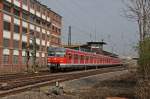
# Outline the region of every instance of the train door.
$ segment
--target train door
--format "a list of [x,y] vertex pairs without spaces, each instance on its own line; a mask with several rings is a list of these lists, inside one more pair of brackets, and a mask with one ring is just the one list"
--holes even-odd
[[96,57],[96,64],[98,64],[98,57]]
[[72,63],[77,64],[78,64],[78,55],[76,54],[74,54],[74,62]]
[[94,64],[96,64],[97,60],[96,56],[95,58],[94,56]]
[[88,64],[89,64],[89,56],[86,56],[85,59],[85,63]]
[[90,56],[90,64],[93,64],[93,58],[94,57]]
[[110,64],[114,63],[113,62],[113,58],[110,58]]
[[81,55],[78,55],[78,64],[81,64]]
[[98,58],[98,64],[100,64],[100,55]]
[[105,57],[103,56],[102,60],[102,64],[105,64]]
[[108,58],[108,64],[110,64],[110,58]]
[[105,57],[103,55],[103,64],[105,64]]
[[73,57],[71,53],[67,53],[67,62],[68,64],[72,64],[72,61]]
[[84,64],[84,55],[81,55],[81,59],[80,60],[81,62],[79,63]]
[[106,57],[104,57],[104,64],[106,64]]
[[108,64],[110,64],[110,58],[108,58]]
[[92,62],[91,58],[92,59],[91,55],[89,58],[89,63],[92,64],[91,62]]

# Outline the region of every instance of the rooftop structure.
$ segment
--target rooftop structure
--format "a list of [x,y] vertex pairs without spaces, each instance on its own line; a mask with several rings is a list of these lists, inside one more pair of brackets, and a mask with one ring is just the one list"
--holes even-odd
[[79,50],[90,52],[93,52],[99,54],[107,55],[113,57],[118,57],[118,55],[117,54],[106,51],[103,50],[103,46],[107,44],[107,43],[103,41],[101,42],[87,42],[87,44],[74,45],[68,46],[69,45],[64,45],[65,48],[69,48]]

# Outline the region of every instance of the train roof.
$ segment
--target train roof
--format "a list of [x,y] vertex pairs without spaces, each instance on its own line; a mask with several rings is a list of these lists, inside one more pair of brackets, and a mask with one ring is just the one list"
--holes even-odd
[[[77,52],[81,54],[86,54],[95,56],[99,55],[98,56],[108,57],[112,57],[111,56],[100,54],[98,54],[94,52],[85,52],[81,50],[77,50],[66,48],[64,49],[72,51],[75,52]],[[112,58],[114,58],[113,56]]]
[[114,57],[107,55],[102,54],[98,54],[95,52],[86,52],[81,50],[77,50],[68,48],[60,47],[50,47],[47,49],[58,51],[64,51],[68,50],[76,53],[76,52],[82,55],[82,54],[86,54],[95,56],[96,55],[106,57],[116,58],[118,57]]

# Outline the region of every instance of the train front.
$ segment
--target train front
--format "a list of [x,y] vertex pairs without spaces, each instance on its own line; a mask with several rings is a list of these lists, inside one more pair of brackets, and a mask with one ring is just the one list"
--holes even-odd
[[66,53],[66,49],[64,48],[55,48],[49,47],[48,50],[48,59],[47,57],[48,66],[51,71],[54,70],[59,70],[60,68],[60,64],[65,64],[66,63],[66,59],[65,55]]

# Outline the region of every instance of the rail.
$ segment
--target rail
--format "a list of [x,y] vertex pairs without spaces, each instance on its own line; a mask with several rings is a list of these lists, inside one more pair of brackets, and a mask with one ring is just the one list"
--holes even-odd
[[0,81],[0,83],[4,83],[4,86],[1,86],[0,89],[0,97],[4,97],[4,96],[20,92],[25,91],[32,88],[48,85],[53,84],[56,82],[68,81],[69,80],[78,79],[84,77],[100,74],[112,72],[125,70],[125,68],[120,66],[116,67],[114,67],[99,69],[93,70],[81,71],[65,73],[53,74],[37,75],[38,76],[33,75],[35,76],[30,76],[22,78],[23,77],[11,80],[9,79],[4,81]]

